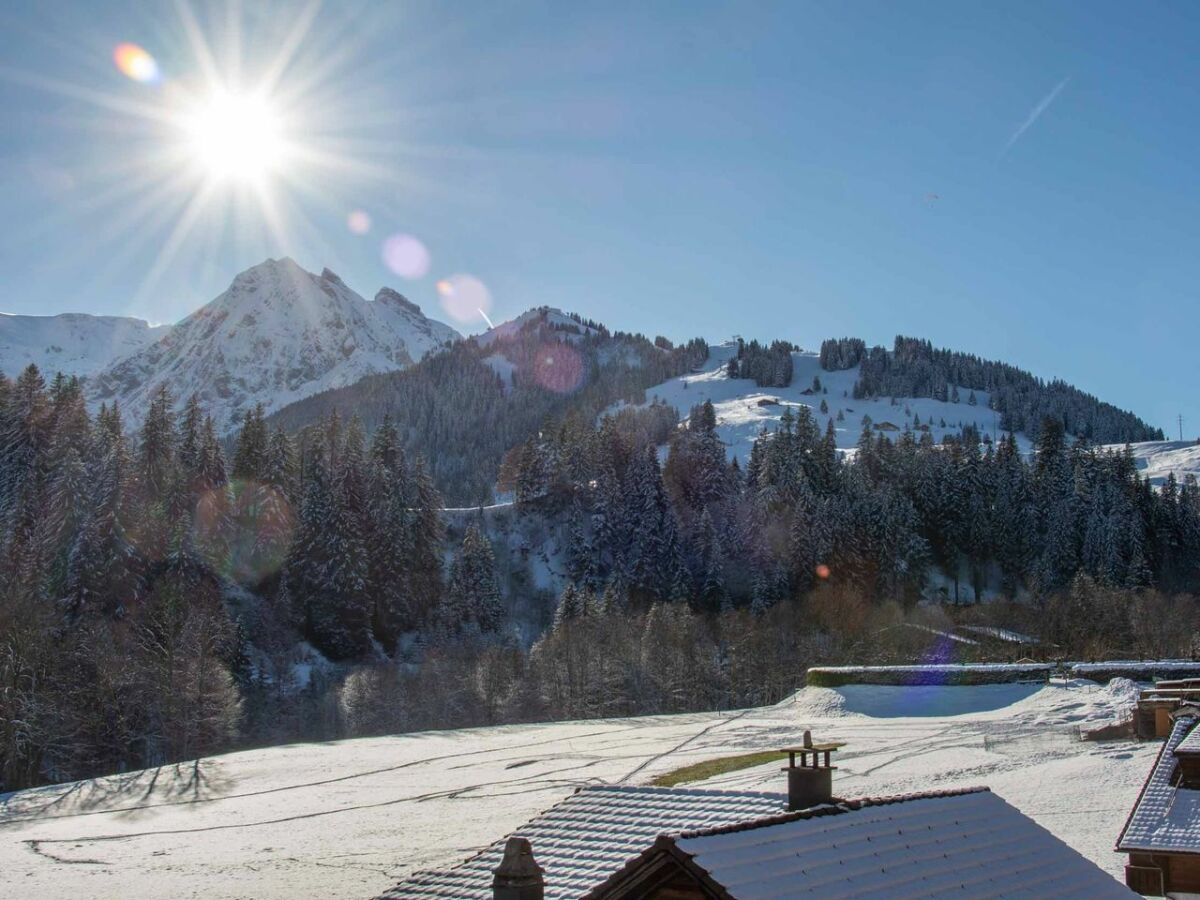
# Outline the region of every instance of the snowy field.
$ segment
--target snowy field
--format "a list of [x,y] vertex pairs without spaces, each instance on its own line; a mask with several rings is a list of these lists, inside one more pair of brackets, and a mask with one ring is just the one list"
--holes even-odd
[[[836,788],[844,797],[985,784],[1117,877],[1123,860],[1110,849],[1156,753],[1158,744],[1078,742],[1075,728],[1111,720],[1132,702],[1136,686],[1122,679],[1104,687],[1081,681],[965,687],[882,687],[806,688],[778,706],[733,712],[501,727],[283,747],[232,754],[175,767],[22,792],[5,797],[0,806],[0,895],[16,898],[98,897],[369,898],[413,870],[452,863],[508,832],[584,783],[645,783],[657,774],[700,760],[796,743],[807,727],[819,738],[849,742],[837,759]],[[778,763],[711,778],[705,787],[785,790]]]
[[[822,369],[816,352],[793,352],[793,377],[791,385],[781,388],[759,388],[752,379],[730,379],[726,372],[728,361],[736,355],[736,343],[710,346],[708,359],[701,370],[668,381],[646,390],[647,403],[657,399],[674,407],[683,419],[695,405],[711,399],[718,419],[718,432],[730,455],[746,463],[754,440],[765,426],[774,431],[785,409],[808,405],[823,433],[828,421],[833,420],[839,449],[854,449],[861,434],[863,415],[869,415],[874,425],[891,424],[896,429],[883,432],[893,440],[916,419],[923,425],[927,424],[935,442],[947,435],[957,435],[965,425],[974,424],[982,434],[1000,436],[998,414],[987,408],[989,393],[976,390],[976,405],[968,403],[970,390],[960,390],[960,403],[950,403],[927,398],[899,398],[893,407],[890,398],[855,400],[852,393],[859,374],[859,367],[830,373]],[[1017,435],[1022,453],[1033,447],[1024,435]],[[812,393],[814,377],[819,377],[824,393]],[[828,413],[819,412],[822,399],[827,403]],[[836,421],[840,410],[844,421]]]

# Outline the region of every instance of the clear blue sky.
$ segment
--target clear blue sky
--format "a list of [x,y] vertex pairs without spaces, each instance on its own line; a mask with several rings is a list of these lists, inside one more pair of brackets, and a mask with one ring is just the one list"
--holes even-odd
[[[0,311],[29,313],[88,311],[174,321],[221,291],[236,272],[268,256],[290,255],[307,268],[331,267],[367,297],[387,282],[438,316],[437,278],[466,271],[489,285],[498,319],[538,304],[560,305],[625,329],[670,335],[788,337],[809,348],[826,336],[850,334],[886,344],[899,331],[1066,379],[1173,432],[1178,411],[1190,435],[1200,433],[1197,353],[1200,196],[1200,5],[1193,3],[804,3],[333,3],[319,8],[278,82],[293,99],[292,137],[339,164],[295,173],[274,187],[287,234],[272,236],[254,202],[226,187],[170,245],[188,196],[148,172],[162,130],[137,116],[200,68],[175,7],[166,3],[49,2],[10,4],[0,13],[0,272]],[[222,74],[238,59],[249,84],[274,60],[308,3],[227,3],[189,5]],[[379,241],[396,230],[419,236],[433,257],[428,276],[406,283],[383,266]],[[111,63],[113,46],[134,41],[156,56],[165,81],[150,86],[125,79]],[[369,234],[351,234],[345,216],[356,208],[371,214]]]

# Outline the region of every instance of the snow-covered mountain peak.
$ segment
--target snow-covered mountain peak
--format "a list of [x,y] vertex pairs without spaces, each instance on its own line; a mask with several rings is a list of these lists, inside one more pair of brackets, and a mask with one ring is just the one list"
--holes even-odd
[[411,301],[395,290],[384,285],[377,293],[374,299],[375,302],[387,305],[392,305],[411,314],[421,315],[421,309],[419,305]]
[[339,276],[331,270],[326,267],[322,271],[320,278],[323,281],[345,287],[345,284]]
[[317,277],[287,257],[261,263],[237,275],[226,291],[174,327],[162,341],[98,374],[88,388],[92,403],[116,400],[135,421],[159,387],[165,384],[178,399],[196,393],[213,414],[221,431],[229,431],[247,410],[260,401],[269,412],[322,390],[348,385],[367,375],[403,369],[433,350],[459,338],[455,329],[422,316],[419,308],[387,288],[387,303],[369,302],[352,290],[328,268]]
[[67,375],[89,376],[108,367],[116,361],[138,351],[162,337],[171,327],[167,325],[152,326],[142,319],[117,316],[100,316],[83,313],[64,313],[52,316],[0,314],[0,372],[11,377],[17,375],[31,363],[37,365],[47,378],[60,371]]

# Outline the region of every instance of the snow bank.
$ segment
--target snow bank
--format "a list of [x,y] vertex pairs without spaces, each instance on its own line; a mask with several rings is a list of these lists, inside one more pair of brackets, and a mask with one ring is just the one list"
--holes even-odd
[[874,685],[980,685],[1043,680],[1057,674],[1104,683],[1116,678],[1150,681],[1166,678],[1200,677],[1200,661],[1182,660],[1117,660],[1100,662],[1030,663],[1008,664],[991,663],[864,666],[832,666],[814,667],[807,670],[806,685],[832,687],[857,684]]
[[1026,664],[949,664],[870,666],[836,666],[814,667],[807,670],[806,684],[827,687],[858,684],[885,685],[980,685],[1027,681],[1045,681],[1055,670],[1055,665],[1047,663]]

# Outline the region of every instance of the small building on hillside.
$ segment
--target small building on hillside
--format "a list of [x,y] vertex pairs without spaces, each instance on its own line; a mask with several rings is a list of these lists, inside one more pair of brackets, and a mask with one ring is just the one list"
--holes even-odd
[[984,787],[844,801],[833,796],[831,754],[838,744],[813,744],[807,733],[802,747],[788,748],[787,794],[625,786],[585,786],[517,831],[451,869],[413,874],[379,900],[577,900],[582,897],[598,900],[682,900],[805,897],[950,897],[961,898],[1053,897],[1098,900],[1133,897],[1126,887]]
[[1177,718],[1170,735],[1164,744],[1118,839],[1116,849],[1129,855],[1125,881],[1134,891],[1151,896],[1200,894],[1200,716],[1186,715]]

